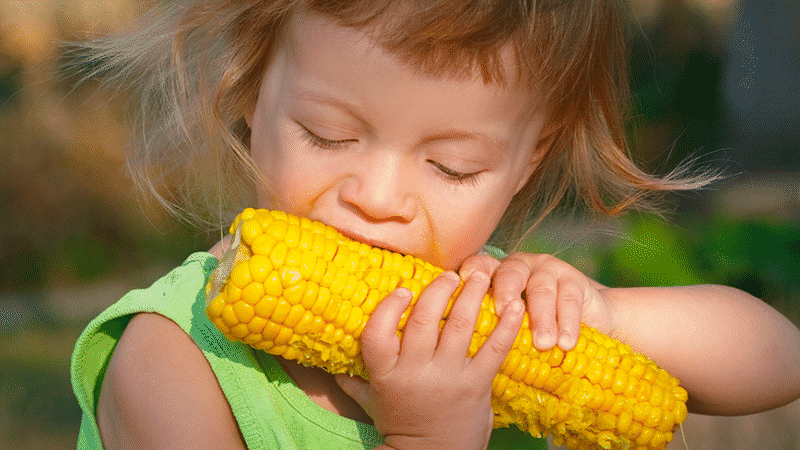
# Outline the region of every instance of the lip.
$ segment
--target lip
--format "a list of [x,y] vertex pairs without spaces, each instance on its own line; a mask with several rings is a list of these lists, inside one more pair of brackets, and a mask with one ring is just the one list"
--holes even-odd
[[367,236],[357,232],[343,229],[334,226],[341,234],[348,238],[371,246],[376,247],[398,253],[405,254],[407,253],[389,244],[385,241],[377,239],[373,239],[368,237]]

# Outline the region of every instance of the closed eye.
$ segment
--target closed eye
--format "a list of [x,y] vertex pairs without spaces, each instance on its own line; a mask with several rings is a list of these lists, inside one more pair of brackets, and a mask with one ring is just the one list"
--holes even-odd
[[324,138],[314,133],[300,123],[302,130],[303,138],[314,146],[325,149],[333,150],[341,148],[347,145],[347,144],[357,142],[357,139],[332,140]]
[[466,173],[453,170],[436,161],[428,159],[427,162],[431,163],[442,175],[446,179],[453,182],[461,184],[468,182],[476,182],[476,176],[481,173],[481,171],[469,173]]

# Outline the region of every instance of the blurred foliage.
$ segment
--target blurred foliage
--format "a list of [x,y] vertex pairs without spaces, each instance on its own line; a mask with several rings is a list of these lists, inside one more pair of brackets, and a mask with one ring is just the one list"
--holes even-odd
[[778,301],[784,297],[800,299],[800,250],[800,224],[795,222],[762,219],[758,220],[721,220],[710,223],[708,229],[696,236],[693,243],[697,251],[698,264],[707,282],[730,285],[742,289],[768,301]]
[[671,286],[706,283],[727,285],[741,289],[773,305],[796,322],[800,323],[797,313],[800,302],[800,223],[789,218],[756,216],[750,217],[713,214],[709,215],[688,215],[673,220],[652,216],[629,215],[621,220],[618,228],[603,232],[587,232],[567,245],[558,237],[559,227],[555,226],[527,246],[530,250],[554,253],[607,286]]
[[665,173],[688,158],[698,158],[705,162],[718,157],[715,151],[723,126],[723,99],[720,90],[727,58],[724,49],[720,18],[711,16],[696,2],[679,0],[660,2],[659,14],[640,24],[629,43],[631,103],[628,125],[628,140],[637,163],[650,173]]

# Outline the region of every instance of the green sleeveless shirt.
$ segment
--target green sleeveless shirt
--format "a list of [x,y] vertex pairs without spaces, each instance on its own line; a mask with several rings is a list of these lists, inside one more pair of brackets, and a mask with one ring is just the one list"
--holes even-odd
[[[71,361],[71,377],[73,389],[83,413],[78,442],[78,449],[102,449],[95,416],[97,401],[107,365],[117,343],[133,315],[143,312],[158,313],[172,320],[191,337],[209,362],[231,407],[247,446],[252,449],[370,449],[382,443],[382,438],[374,426],[345,418],[322,408],[305,395],[282,369],[270,354],[252,349],[249,345],[228,341],[206,317],[204,288],[211,273],[219,261],[208,253],[194,253],[183,264],[147,288],[132,291],[92,320],[78,339]],[[547,449],[546,440],[533,438],[514,427],[493,430],[489,449]]]

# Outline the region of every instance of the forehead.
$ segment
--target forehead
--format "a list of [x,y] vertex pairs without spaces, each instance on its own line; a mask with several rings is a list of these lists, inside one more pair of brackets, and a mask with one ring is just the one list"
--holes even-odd
[[309,3],[303,10],[305,16],[311,11],[345,28],[355,29],[370,35],[375,43],[411,66],[430,75],[466,79],[481,76],[486,83],[506,83],[509,76],[517,78],[522,74],[514,38],[524,34],[531,21],[529,7],[519,6],[529,2],[504,2],[435,0],[426,2],[424,7],[408,0],[330,1],[317,0]]
[[[540,110],[535,102],[536,92],[517,82],[516,77],[507,76],[503,82],[485,81],[478,70],[462,67],[460,72],[434,72],[386,49],[376,35],[380,28],[361,30],[343,26],[329,17],[316,13],[305,13],[293,16],[286,33],[285,48],[294,70],[290,77],[299,77],[305,87],[326,89],[339,85],[334,90],[344,89],[343,94],[351,94],[368,90],[366,86],[379,86],[387,98],[401,90],[409,90],[407,98],[411,98],[412,93],[429,91],[430,97],[442,97],[450,93],[453,100],[463,104],[465,110],[477,107],[503,117],[512,110],[528,119],[529,115]],[[507,48],[502,51],[504,63],[513,68],[513,57]],[[440,105],[437,109],[447,110],[449,105]],[[324,80],[336,80],[330,84]]]
[[[403,63],[404,67],[433,78],[460,81],[481,80],[485,85],[523,91],[527,93],[542,92],[538,83],[532,83],[524,74],[514,42],[499,43],[488,55],[486,45],[459,49],[442,39],[429,39],[423,45],[413,34],[401,35],[402,15],[384,14],[365,23],[344,20],[339,17],[313,10],[306,9],[293,14],[283,31],[284,43],[290,46],[310,42],[306,37],[315,36],[321,37],[312,44],[345,43],[357,35],[362,46],[371,48],[375,51],[382,51]],[[528,101],[535,101],[540,99],[528,94]],[[543,106],[538,104],[531,107]]]

